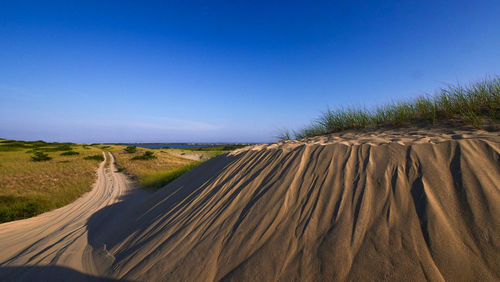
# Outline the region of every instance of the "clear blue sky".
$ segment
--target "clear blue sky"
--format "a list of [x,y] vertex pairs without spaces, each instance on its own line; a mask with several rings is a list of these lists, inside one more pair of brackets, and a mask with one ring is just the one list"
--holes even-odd
[[0,137],[12,139],[87,142],[176,142],[180,141],[211,142],[270,142],[279,128],[299,128],[306,125],[328,107],[332,108],[351,105],[368,107],[395,99],[402,99],[424,93],[431,93],[449,83],[472,81],[500,74],[500,1],[177,1],[0,1]]

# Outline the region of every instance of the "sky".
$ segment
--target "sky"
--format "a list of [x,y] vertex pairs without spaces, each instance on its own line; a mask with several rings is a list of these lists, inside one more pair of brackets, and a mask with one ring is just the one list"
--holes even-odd
[[0,138],[23,140],[67,141],[84,143],[101,142],[271,142],[282,128],[297,129],[307,125],[327,109],[351,106],[367,107],[426,94],[433,94],[438,89],[451,84],[472,82],[500,74],[500,1],[182,1],[0,1]]

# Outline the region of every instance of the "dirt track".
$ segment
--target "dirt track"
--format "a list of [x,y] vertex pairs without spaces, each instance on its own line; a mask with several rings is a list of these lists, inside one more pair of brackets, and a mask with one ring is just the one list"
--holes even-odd
[[[116,172],[113,156],[109,153],[104,153],[106,160],[101,163],[97,173],[98,177],[93,190],[69,205],[40,215],[32,218],[6,223],[0,225],[0,280],[20,280],[36,278],[41,279],[41,274],[49,279],[61,279],[58,268],[46,268],[47,265],[71,268],[90,275],[96,275],[101,268],[112,263],[113,258],[107,251],[104,246],[97,248],[89,244],[89,218],[98,211],[117,202],[128,192],[128,181],[124,175]],[[105,167],[107,158],[111,158],[110,168]],[[45,266],[40,274],[40,266]],[[106,220],[102,217],[101,222]]]

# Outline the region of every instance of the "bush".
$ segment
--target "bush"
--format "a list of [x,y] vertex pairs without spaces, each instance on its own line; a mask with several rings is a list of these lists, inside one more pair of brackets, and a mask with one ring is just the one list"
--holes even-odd
[[96,155],[95,155],[84,157],[85,160],[91,160],[104,161],[104,156],[100,154]]
[[63,144],[54,149],[57,150],[64,151],[68,151],[72,149],[70,144]]
[[46,210],[47,203],[36,198],[19,197],[15,196],[8,195],[6,196],[0,196],[0,223],[21,219],[34,216],[40,214]]
[[148,160],[155,159],[156,157],[152,151],[146,151],[143,155],[139,156],[136,156],[131,159],[132,160]]
[[32,161],[36,162],[45,161],[47,161],[53,159],[46,154],[41,152],[34,152],[34,155],[32,157]]
[[68,152],[64,152],[59,155],[63,156],[78,155],[79,155],[79,152],[71,151],[66,151]]
[[128,146],[123,150],[127,153],[135,153],[137,149],[136,146]]

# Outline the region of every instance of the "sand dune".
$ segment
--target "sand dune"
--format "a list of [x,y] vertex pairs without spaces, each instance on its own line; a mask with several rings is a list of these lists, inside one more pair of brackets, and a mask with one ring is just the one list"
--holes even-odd
[[468,280],[497,281],[500,277],[500,149],[498,133],[453,131],[447,135],[443,132],[431,138],[432,132],[411,133],[396,131],[376,134],[371,138],[352,138],[356,144],[344,138],[345,144],[338,143],[338,136],[318,137],[303,141],[291,141],[242,149],[228,156],[222,156],[206,163],[170,185],[145,204],[140,227],[121,244],[115,255],[114,273],[117,277],[142,280],[250,280],[254,281],[277,280],[435,280],[463,281]]
[[[406,129],[392,131],[350,132],[298,141],[287,141],[244,148],[209,160],[147,198],[130,198],[102,208],[87,219],[87,248],[97,250],[105,244],[107,253],[111,259],[93,272],[76,264],[67,266],[84,273],[121,279],[147,281],[170,280],[206,281],[223,280],[266,281],[367,280],[500,281],[500,134],[474,130]],[[5,226],[0,224],[0,241],[5,245],[2,230]],[[92,259],[99,260],[99,254],[92,252]],[[2,268],[6,264],[2,250]]]

